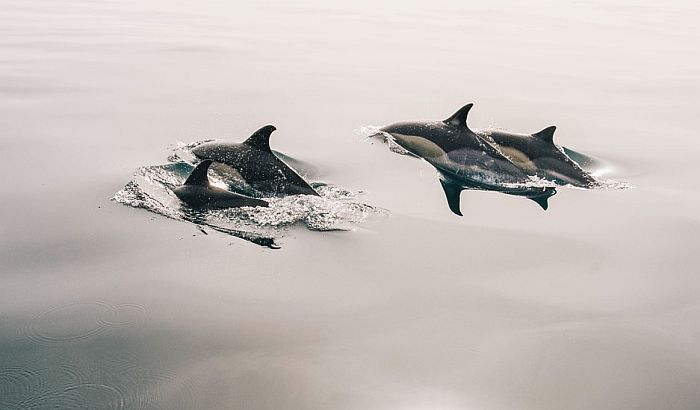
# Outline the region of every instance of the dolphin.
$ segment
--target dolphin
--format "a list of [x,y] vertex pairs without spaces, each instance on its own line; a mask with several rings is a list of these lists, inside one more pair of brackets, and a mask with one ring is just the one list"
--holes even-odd
[[211,160],[204,160],[196,166],[187,179],[184,184],[173,189],[173,191],[180,200],[193,207],[198,207],[221,208],[255,206],[267,207],[268,203],[263,200],[246,196],[228,191],[211,185],[208,177],[207,172],[213,161]]
[[528,174],[563,185],[567,184],[579,187],[593,187],[597,181],[577,163],[570,158],[564,151],[554,144],[553,138],[556,127],[551,126],[532,134],[519,134],[506,132],[498,130],[487,130],[479,133],[486,139],[490,139],[506,157]]
[[554,188],[528,185],[532,180],[529,173],[515,163],[482,135],[476,133],[467,127],[467,116],[473,105],[471,103],[464,106],[448,118],[442,121],[416,122],[405,122],[393,124],[380,128],[383,133],[390,135],[393,141],[413,155],[422,158],[436,168],[450,209],[456,214],[461,216],[460,205],[460,194],[463,189],[472,189],[496,191],[518,196],[522,196],[532,200],[546,210],[548,206],[547,200],[557,192]]
[[269,143],[270,134],[277,129],[273,125],[267,125],[254,132],[250,137],[241,143],[230,143],[218,142],[206,143],[196,147],[191,152],[200,159],[209,159],[233,168],[247,183],[264,196],[281,196],[302,194],[320,196],[303,178],[272,152]]

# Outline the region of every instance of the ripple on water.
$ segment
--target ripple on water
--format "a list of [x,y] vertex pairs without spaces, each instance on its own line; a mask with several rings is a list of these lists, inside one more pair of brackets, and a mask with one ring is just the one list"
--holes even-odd
[[[121,409],[169,409],[188,403],[187,408],[196,408],[196,403],[190,400],[192,388],[173,369],[165,367],[161,356],[142,344],[140,335],[136,344],[129,342],[131,333],[125,333],[120,331],[103,333],[111,329],[120,329],[143,320],[147,311],[143,305],[132,303],[113,304],[99,301],[83,301],[58,306],[47,310],[35,317],[22,333],[37,344],[26,345],[7,357],[6,366],[0,366],[0,409]],[[110,337],[99,337],[97,342],[74,344],[68,342],[87,339],[98,335]]]
[[200,408],[201,404],[199,399],[201,394],[207,390],[204,387],[205,382],[204,377],[198,376],[193,377],[189,374],[192,369],[184,369],[177,377],[173,379],[168,383],[160,385],[160,394],[159,409],[168,410],[175,408],[188,409],[193,409]]
[[36,372],[30,369],[19,367],[8,367],[6,368],[0,368],[0,408],[18,408],[23,398],[31,395],[35,389],[35,384]]
[[157,408],[159,404],[163,403],[168,394],[168,386],[172,385],[177,378],[176,372],[158,365],[149,364],[152,355],[142,352],[136,353],[132,350],[109,349],[97,354],[93,359],[83,365],[92,381],[98,381],[103,384],[113,387],[123,393],[123,399],[129,409],[150,409]]
[[69,409],[93,409],[116,410],[127,408],[125,396],[122,391],[112,386],[96,383],[80,383],[60,389],[47,391],[43,394],[28,399],[20,403],[20,408],[28,410]]
[[[197,384],[197,378],[183,377],[189,373],[189,368],[172,369],[163,367],[152,361],[153,353],[119,345],[112,346],[93,345],[77,350],[52,350],[57,355],[47,358],[44,353],[31,360],[20,358],[26,365],[14,365],[0,368],[0,410],[19,409],[117,409],[124,408],[136,410],[149,409],[197,408],[196,395],[202,387]],[[48,361],[70,362],[70,364],[57,364],[44,368],[35,368],[31,365]]]
[[114,327],[131,325],[143,319],[147,309],[142,305],[131,303],[112,305],[109,310],[100,318],[99,323],[106,327]]
[[[19,356],[11,357],[16,362],[11,366],[0,368],[0,409],[44,409],[103,408],[154,409],[158,408],[172,409],[173,398],[178,397],[178,404],[188,396],[181,391],[188,391],[174,370],[161,366],[162,362],[153,358],[159,356],[152,351],[140,349],[141,343],[131,344],[119,337],[115,339],[100,339],[99,343],[86,344],[76,348],[67,348],[61,345],[41,346]],[[37,368],[36,364],[43,364],[47,368]],[[196,408],[196,404],[191,402],[192,408]]]
[[50,394],[57,389],[63,389],[84,382],[85,378],[74,368],[69,366],[58,366],[47,368],[35,368],[20,366],[12,366],[10,367],[0,368],[0,409],[21,409],[36,408],[38,400]]
[[42,313],[29,324],[25,331],[28,338],[35,342],[44,344],[65,343],[85,339],[101,333],[106,329],[101,320],[110,309],[110,305],[102,302],[76,302],[52,308]]
[[24,331],[25,335],[32,341],[43,344],[67,343],[89,338],[102,333],[111,327],[126,326],[141,320],[146,311],[144,306],[137,304],[129,303],[114,305],[105,302],[95,301],[82,301],[59,306],[47,310],[31,321]]

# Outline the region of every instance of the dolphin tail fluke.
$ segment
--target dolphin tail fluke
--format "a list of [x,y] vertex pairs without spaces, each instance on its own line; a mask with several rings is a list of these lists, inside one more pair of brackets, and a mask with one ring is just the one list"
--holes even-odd
[[460,194],[463,189],[461,186],[455,185],[441,178],[440,182],[444,191],[450,210],[457,215],[463,216],[460,209]]
[[204,160],[198,164],[191,173],[183,185],[200,185],[205,186],[209,185],[209,181],[207,173],[210,166],[214,161],[211,160]]
[[548,199],[556,194],[556,189],[550,188],[545,190],[542,194],[534,196],[528,196],[528,199],[530,199],[537,203],[545,212],[548,208]]

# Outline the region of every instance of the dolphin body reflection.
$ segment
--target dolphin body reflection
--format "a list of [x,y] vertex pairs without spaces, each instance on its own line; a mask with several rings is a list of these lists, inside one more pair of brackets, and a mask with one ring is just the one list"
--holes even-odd
[[276,196],[296,195],[301,194],[319,196],[317,192],[298,174],[272,152],[269,142],[270,135],[277,129],[270,124],[259,129],[246,140],[241,143],[233,143],[215,142],[202,144],[193,149],[192,153],[200,159],[210,159],[234,169],[244,180],[260,194],[265,197]]
[[184,184],[173,189],[173,191],[180,200],[195,208],[222,208],[254,206],[268,207],[268,203],[266,201],[231,192],[211,185],[207,173],[209,168],[213,162],[212,160],[205,160],[196,166],[187,179]]
[[533,177],[551,177],[557,181],[576,181],[580,187],[588,182],[585,172],[576,167],[584,176],[570,170],[576,164],[568,158],[562,159],[555,152],[567,157],[550,141],[554,128],[549,128],[532,135],[511,134],[499,131],[488,134],[475,133],[467,125],[467,115],[474,104],[467,104],[446,120],[429,122],[405,122],[388,125],[380,129],[383,133],[389,134],[394,142],[412,154],[425,160],[437,169],[449,207],[456,214],[461,216],[460,205],[461,190],[468,189],[495,191],[527,198],[534,201],[546,210],[548,206],[548,199],[556,193],[554,186],[532,186]]

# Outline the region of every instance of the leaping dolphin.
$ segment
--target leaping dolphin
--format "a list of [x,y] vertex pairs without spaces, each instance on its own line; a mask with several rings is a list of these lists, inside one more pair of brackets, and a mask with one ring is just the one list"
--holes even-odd
[[534,201],[546,210],[548,206],[547,199],[556,193],[555,188],[527,185],[531,181],[530,174],[516,164],[483,136],[472,131],[467,125],[467,116],[473,104],[462,106],[455,114],[442,121],[422,122],[405,122],[388,125],[379,130],[390,135],[394,142],[412,154],[424,159],[438,170],[441,184],[445,193],[450,209],[456,214],[461,216],[460,205],[460,192],[465,189],[472,189],[496,191],[512,195],[522,196]]
[[486,140],[491,139],[503,154],[528,174],[563,185],[568,184],[579,187],[591,187],[596,184],[596,180],[552,142],[556,126],[550,126],[536,133],[530,134],[519,134],[506,132],[498,130],[479,132]]
[[251,186],[265,196],[281,196],[302,194],[309,195],[319,195],[305,180],[272,152],[269,143],[270,134],[277,129],[273,125],[267,125],[258,130],[242,143],[233,143],[215,142],[202,144],[192,150],[193,154],[201,159],[209,159],[231,167]]
[[205,160],[196,166],[187,179],[184,184],[173,189],[173,191],[178,198],[192,207],[202,207],[221,208],[255,206],[267,207],[268,203],[263,200],[246,196],[228,191],[211,185],[207,173],[209,168],[213,162],[212,160]]

